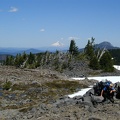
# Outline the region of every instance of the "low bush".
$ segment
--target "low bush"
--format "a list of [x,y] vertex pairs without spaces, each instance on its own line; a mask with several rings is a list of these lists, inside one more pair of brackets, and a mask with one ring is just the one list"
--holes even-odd
[[3,90],[9,90],[11,87],[12,83],[10,81],[6,81],[3,86]]

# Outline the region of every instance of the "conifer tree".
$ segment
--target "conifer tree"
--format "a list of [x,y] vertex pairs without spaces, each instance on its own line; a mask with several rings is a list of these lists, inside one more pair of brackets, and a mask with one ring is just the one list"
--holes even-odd
[[14,65],[14,57],[12,56],[7,56],[6,58],[5,65]]
[[92,37],[90,42],[90,40],[89,39],[87,45],[85,47],[84,51],[86,55],[87,55],[89,59],[93,59],[91,58],[95,55],[94,50],[94,42],[95,38]]
[[106,72],[113,72],[114,70],[112,57],[108,51],[106,51],[103,55],[100,60],[100,64],[101,68],[102,69]]
[[95,47],[94,42],[95,38],[92,37],[90,42],[90,40],[89,39],[87,45],[85,47],[84,51],[87,56],[88,60],[90,61],[89,64],[90,68],[95,69],[93,70],[98,70],[100,66],[99,65],[98,59],[95,51]]
[[79,53],[78,46],[77,48],[76,44],[74,40],[71,40],[70,44],[69,51],[71,54],[76,55]]
[[93,70],[98,70],[100,68],[98,60],[96,56],[93,56],[92,59],[91,59],[89,64],[90,68],[95,69]]
[[27,60],[28,64],[33,64],[35,60],[35,57],[33,53],[32,55],[31,51],[28,57],[28,62]]
[[24,51],[22,57],[24,61],[27,59],[27,55]]

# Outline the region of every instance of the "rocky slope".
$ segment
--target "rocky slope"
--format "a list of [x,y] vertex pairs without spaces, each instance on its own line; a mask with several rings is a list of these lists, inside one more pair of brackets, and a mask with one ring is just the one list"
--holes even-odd
[[[74,98],[69,98],[67,95],[93,84],[97,82],[96,80],[87,80],[87,79],[83,81],[73,81],[71,80],[69,75],[69,71],[66,72],[61,74],[55,71],[50,70],[46,69],[19,69],[12,67],[10,67],[0,66],[0,120],[33,120],[108,120],[106,119],[113,120],[119,120],[120,116],[120,100],[116,99],[115,98],[115,103],[107,102],[109,103],[103,104],[105,103],[100,103],[96,105],[93,105],[88,99],[91,97],[88,97],[86,102],[86,96],[82,97],[83,96],[79,96]],[[11,89],[7,90],[3,89],[8,82],[8,81],[12,83],[9,87]],[[85,70],[84,68],[84,72],[85,74]]]

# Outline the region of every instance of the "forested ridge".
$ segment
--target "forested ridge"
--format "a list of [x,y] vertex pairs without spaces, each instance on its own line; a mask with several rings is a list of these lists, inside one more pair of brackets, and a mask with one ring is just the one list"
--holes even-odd
[[95,38],[92,37],[90,41],[89,39],[88,42],[83,51],[79,51],[79,50],[75,42],[75,40],[71,40],[70,43],[69,50],[65,52],[59,51],[54,52],[50,52],[48,51],[35,54],[32,54],[30,51],[30,54],[26,54],[25,52],[22,54],[18,54],[14,57],[15,56],[7,56],[6,60],[4,61],[4,65],[9,65],[18,67],[23,68],[28,68],[32,69],[37,68],[39,67],[40,69],[44,68],[48,68],[53,69],[57,71],[62,73],[63,71],[68,70],[70,71],[74,69],[79,69],[76,67],[87,67],[94,70],[101,70],[104,72],[114,72],[113,64],[118,64],[120,63],[119,58],[120,54],[120,49],[116,49],[110,50],[95,48]]
[[120,49],[113,49],[109,50],[109,51],[112,56],[114,60],[114,64],[116,65],[120,65]]

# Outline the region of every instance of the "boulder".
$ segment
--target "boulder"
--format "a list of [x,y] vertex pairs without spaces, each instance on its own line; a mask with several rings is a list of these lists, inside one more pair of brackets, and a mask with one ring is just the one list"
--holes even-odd
[[92,100],[93,105],[97,105],[95,104],[100,103],[105,99],[103,97],[99,96],[92,95],[91,98],[91,102]]

